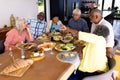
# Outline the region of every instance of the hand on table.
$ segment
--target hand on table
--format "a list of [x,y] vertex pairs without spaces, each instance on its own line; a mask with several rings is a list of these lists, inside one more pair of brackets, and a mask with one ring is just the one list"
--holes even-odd
[[73,34],[73,36],[78,36],[78,31],[70,28],[68,27],[66,27],[66,30],[69,32]]
[[68,28],[64,25],[61,25],[61,30],[64,31]]

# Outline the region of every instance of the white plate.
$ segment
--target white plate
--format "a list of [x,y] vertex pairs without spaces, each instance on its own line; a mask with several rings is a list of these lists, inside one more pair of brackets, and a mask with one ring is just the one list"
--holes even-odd
[[54,48],[58,51],[71,51],[75,49],[77,47],[73,46],[71,49],[67,50],[59,49],[56,47],[60,46],[61,47],[65,44],[59,44]]
[[[24,50],[28,50],[38,45],[34,43],[19,43],[15,46],[20,49],[23,48]],[[24,46],[27,45],[29,44],[31,45],[27,48]],[[23,44],[23,46],[19,46],[22,44]]]
[[[64,61],[70,61],[75,60],[77,56],[77,52],[62,52],[58,54],[58,58]],[[73,56],[62,57],[62,54],[69,54],[72,53],[75,55]]]
[[[50,48],[43,48],[45,52],[46,51],[48,51],[52,49]],[[41,48],[39,47],[44,46],[44,44],[40,44],[39,46],[38,44],[38,48]]]

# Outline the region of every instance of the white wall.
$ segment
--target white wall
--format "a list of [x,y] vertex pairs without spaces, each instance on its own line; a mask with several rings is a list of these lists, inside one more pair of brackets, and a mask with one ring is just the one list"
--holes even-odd
[[10,24],[10,19],[9,19],[11,14],[13,14],[15,17],[20,16],[18,17],[32,18],[36,18],[37,12],[38,14],[38,9],[37,0],[0,0],[0,28],[4,26],[5,24],[9,26]]
[[47,23],[50,19],[50,0],[46,0],[46,17]]

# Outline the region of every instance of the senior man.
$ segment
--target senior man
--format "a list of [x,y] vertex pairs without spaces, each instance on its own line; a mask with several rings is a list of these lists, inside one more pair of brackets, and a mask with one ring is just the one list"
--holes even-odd
[[78,31],[89,32],[89,29],[86,21],[82,18],[81,17],[81,10],[79,9],[74,9],[73,12],[73,18],[72,18],[69,20],[67,29],[68,31],[74,33],[72,34],[77,34]]
[[32,34],[35,39],[41,35],[45,33],[47,24],[45,20],[45,14],[42,12],[40,12],[37,16],[37,20],[35,19],[29,19],[27,20],[27,24],[31,25],[30,26],[30,30]]
[[89,17],[92,23],[91,32],[92,34],[94,32],[98,24],[99,25],[106,25],[104,26],[108,27],[109,31],[109,34],[107,38],[106,36],[106,46],[107,56],[112,57],[113,57],[112,53],[112,49],[114,45],[114,35],[112,25],[102,17],[101,11],[97,9],[95,9],[91,11],[89,15]]

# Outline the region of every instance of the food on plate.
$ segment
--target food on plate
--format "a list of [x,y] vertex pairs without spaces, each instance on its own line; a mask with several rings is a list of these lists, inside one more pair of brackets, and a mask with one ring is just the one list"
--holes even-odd
[[37,40],[44,40],[42,41],[50,40],[50,37],[45,34],[42,35],[37,38]]
[[67,43],[69,44],[66,44],[60,47],[64,50],[69,50],[73,47],[75,46],[71,43]]
[[74,53],[70,53],[71,58],[72,57],[76,55]]
[[2,72],[2,73],[6,74],[16,71],[20,69],[28,66],[29,65],[33,64],[33,60],[30,59],[26,60],[20,59],[16,59],[15,62],[6,67]]
[[43,48],[41,48],[38,50],[33,51],[31,55],[30,54],[31,58],[35,57],[44,56],[44,52]]
[[60,40],[63,41],[65,43],[67,43],[73,40],[73,36],[65,36]]
[[38,61],[43,59],[44,57],[45,59],[45,56],[43,48],[40,48],[40,49],[33,51],[30,56],[34,61]]
[[71,53],[63,53],[61,54],[62,58],[71,57],[75,56],[75,53],[73,52],[69,52]]
[[24,46],[24,48],[29,49],[35,45],[31,43],[26,43]]
[[56,50],[61,51],[69,51],[74,49],[75,48],[74,44],[70,43],[66,43],[68,44],[58,44],[55,48]]
[[62,36],[53,36],[53,40],[58,41],[60,41],[62,38]]
[[25,44],[23,43],[19,43],[17,47],[24,47]]
[[82,40],[77,40],[73,43],[76,44],[78,46],[85,46],[87,42],[86,42]]
[[62,55],[61,53],[62,58],[68,57],[70,55],[68,54],[63,53]]
[[46,51],[47,51],[55,47],[56,43],[50,42],[46,42],[38,46],[38,48],[42,48]]
[[20,43],[16,45],[16,47],[21,48],[27,49],[31,49],[31,48],[36,46],[36,44],[34,43]]
[[73,36],[72,33],[67,33],[66,36]]
[[45,48],[51,48],[51,45],[47,44],[44,44],[39,47],[44,49]]
[[74,38],[71,36],[66,36],[62,39],[65,40],[72,40]]
[[51,33],[51,36],[54,36],[61,35],[61,33],[53,30]]

